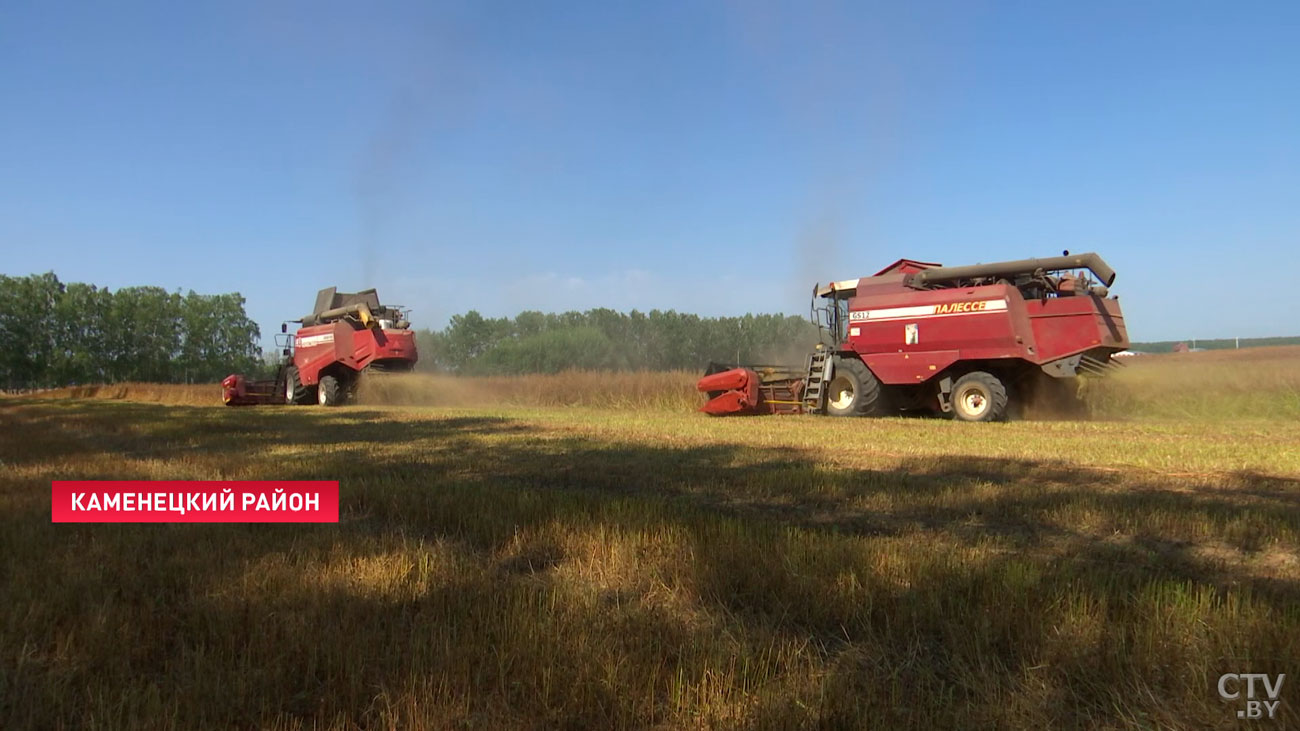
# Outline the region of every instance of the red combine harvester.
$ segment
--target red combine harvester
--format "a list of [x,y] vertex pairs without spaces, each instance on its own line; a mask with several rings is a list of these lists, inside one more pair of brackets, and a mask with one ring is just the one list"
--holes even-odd
[[224,403],[233,406],[286,403],[299,404],[317,403],[328,406],[339,405],[353,398],[362,374],[401,372],[410,371],[418,359],[415,339],[402,308],[381,305],[375,289],[369,289],[353,294],[339,293],[332,287],[319,291],[313,313],[295,321],[303,325],[293,335],[287,334],[287,323],[282,325],[282,335],[278,336],[285,357],[275,380],[250,381],[241,375],[231,375],[222,381]]
[[1071,399],[1077,375],[1103,375],[1119,365],[1110,358],[1130,345],[1118,299],[1108,295],[1116,273],[1095,253],[1057,257],[958,267],[901,259],[875,275],[814,287],[814,319],[824,337],[803,368],[775,366],[722,366],[712,363],[697,388],[710,398],[701,410],[714,415],[792,413],[822,413],[838,416],[877,416],[912,410],[930,410],[966,421],[1003,421],[1014,408],[1039,395]]

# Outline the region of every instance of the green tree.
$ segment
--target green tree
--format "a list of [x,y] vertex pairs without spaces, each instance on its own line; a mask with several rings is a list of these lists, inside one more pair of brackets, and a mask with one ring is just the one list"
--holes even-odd
[[63,294],[63,286],[52,272],[24,277],[0,277],[0,377],[7,388],[31,387],[53,385],[54,374],[46,370],[55,357],[58,325],[56,320],[58,304]]
[[109,327],[108,321],[112,296],[108,290],[81,283],[68,283],[56,309],[56,338],[59,345],[55,356],[49,367],[55,384],[104,383],[109,377],[106,355],[109,351],[108,335]]
[[244,312],[244,300],[238,293],[207,296],[191,293],[186,297],[155,287],[128,287],[115,292],[80,283],[62,284],[53,273],[23,277],[0,276],[0,387],[16,388],[130,380],[153,381],[213,381],[230,372],[256,368],[260,331]]
[[526,311],[514,318],[488,319],[473,311],[451,318],[448,327],[440,331],[423,331],[417,335],[422,368],[467,373],[523,373],[554,372],[568,368],[635,369],[698,369],[711,360],[800,364],[817,340],[817,329],[803,318],[780,315],[746,315],[742,317],[708,318],[674,311],[622,312],[601,308],[580,312],[549,313]]
[[221,378],[230,373],[254,370],[258,367],[260,328],[244,314],[244,299],[238,294],[200,295],[191,291],[180,302],[180,319],[182,327],[182,339],[175,365],[179,378],[188,382],[210,382]]

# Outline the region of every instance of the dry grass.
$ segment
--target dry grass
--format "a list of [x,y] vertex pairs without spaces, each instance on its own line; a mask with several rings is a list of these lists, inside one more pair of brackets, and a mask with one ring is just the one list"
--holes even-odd
[[1274,347],[1143,356],[1124,359],[1128,366],[1118,376],[1089,384],[1089,400],[1095,414],[1102,417],[1127,418],[1219,419],[1226,418],[1300,418],[1300,346]]
[[694,388],[701,374],[684,372],[608,372],[568,371],[563,373],[494,377],[461,377],[420,374],[401,375],[370,379],[364,385],[358,399],[362,405],[403,405],[469,407],[524,406],[528,407],[583,406],[618,408],[684,410],[696,409],[704,400]]
[[[841,420],[804,417],[716,420],[682,409],[376,407],[227,409],[75,399],[15,399],[0,407],[0,714],[6,728],[881,727],[1219,727],[1234,723],[1236,707],[1219,700],[1213,684],[1221,672],[1293,673],[1300,661],[1300,420],[1259,418],[969,424],[923,419]],[[50,525],[49,480],[74,478],[339,479],[343,516],[339,525]],[[1300,703],[1287,678],[1279,725],[1300,724]],[[559,376],[545,395],[592,387]]]
[[[569,371],[564,373],[500,377],[458,377],[445,375],[409,374],[379,376],[365,379],[358,401],[364,405],[446,406],[450,407],[551,406],[584,406],[630,408],[694,409],[704,401],[694,388],[700,374],[680,372],[603,372]],[[179,405],[221,405],[221,387],[217,384],[174,384],[122,383],[118,384],[68,387],[29,394],[28,398],[62,400],[100,399]]]
[[219,384],[164,384],[127,382],[119,384],[76,386],[41,391],[24,396],[30,399],[55,400],[115,400],[176,405],[221,405],[221,388]]
[[[1300,418],[1300,345],[1240,350],[1146,356],[1126,359],[1127,368],[1109,379],[1086,382],[1083,389],[1092,419],[1104,420],[1162,420],[1275,419]],[[686,372],[601,372],[571,371],[562,373],[499,377],[462,377],[422,374],[398,375],[368,379],[360,394],[360,404],[375,406],[476,407],[582,407],[683,411],[697,408],[704,400],[694,387],[699,374]],[[182,405],[220,405],[219,385],[183,385],[127,383],[107,386],[85,386],[51,390],[30,396],[47,399],[106,399]]]

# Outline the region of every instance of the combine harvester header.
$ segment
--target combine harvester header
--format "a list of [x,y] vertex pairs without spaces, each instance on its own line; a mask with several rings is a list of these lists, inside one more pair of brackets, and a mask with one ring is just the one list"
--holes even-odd
[[370,289],[355,293],[340,293],[332,287],[320,290],[312,313],[294,321],[303,325],[293,334],[287,334],[287,323],[282,324],[282,334],[277,336],[284,357],[275,380],[250,381],[240,374],[231,375],[222,381],[224,403],[233,406],[283,403],[302,404],[339,405],[353,399],[363,374],[411,371],[418,358],[414,336],[403,308],[381,305],[376,290]]
[[813,318],[824,336],[803,367],[761,366],[724,367],[712,363],[697,388],[710,396],[702,410],[710,414],[822,413],[839,416],[877,416],[908,410],[930,410],[966,421],[1004,420],[1016,406],[1045,395],[1069,399],[1079,375],[1102,375],[1118,365],[1110,356],[1127,348],[1129,341],[1118,299],[1108,294],[1117,274],[1096,254],[1068,255],[959,267],[901,259],[872,276],[813,287]]

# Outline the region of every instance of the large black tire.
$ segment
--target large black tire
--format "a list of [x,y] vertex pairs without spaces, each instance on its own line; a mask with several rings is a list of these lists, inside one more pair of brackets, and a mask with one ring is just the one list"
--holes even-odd
[[882,385],[879,380],[861,360],[852,356],[835,356],[832,378],[826,385],[826,414],[834,416],[857,417],[886,415],[887,411],[885,396]]
[[323,406],[337,406],[342,404],[346,399],[346,393],[344,387],[336,377],[331,375],[323,375],[320,380],[317,389],[318,399],[318,403]]
[[300,405],[309,403],[309,391],[307,387],[302,384],[296,366],[288,366],[285,370],[284,378],[285,392],[284,390],[285,403],[291,405]]
[[998,378],[988,372],[976,371],[964,375],[957,380],[953,387],[951,394],[952,413],[956,419],[971,422],[981,422],[1002,421],[1007,418],[1008,398],[1006,387]]

